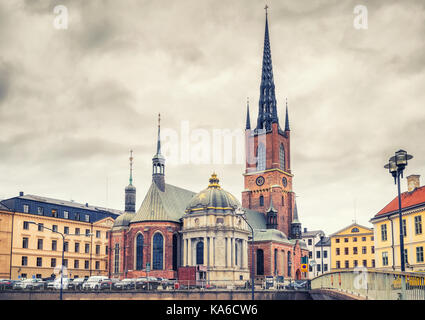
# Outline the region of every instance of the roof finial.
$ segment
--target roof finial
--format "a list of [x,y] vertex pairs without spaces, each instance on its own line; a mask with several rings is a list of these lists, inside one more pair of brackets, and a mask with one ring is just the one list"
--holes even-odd
[[267,11],[269,7],[268,6],[266,3],[264,10],[265,8],[266,14],[267,16],[268,12],[269,11]]
[[130,159],[129,157],[130,163],[130,178],[129,180],[131,186],[132,184],[133,179],[132,177],[132,173],[133,157],[133,150],[130,150]]

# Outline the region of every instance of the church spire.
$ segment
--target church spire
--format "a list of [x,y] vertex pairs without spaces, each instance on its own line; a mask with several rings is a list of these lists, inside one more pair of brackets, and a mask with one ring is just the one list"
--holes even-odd
[[130,150],[130,159],[129,157],[130,163],[130,172],[129,185],[132,185],[133,178],[132,177],[132,173],[133,157],[133,150]]
[[288,103],[286,98],[286,111],[285,126],[285,131],[290,131],[289,123],[288,108]]
[[165,158],[162,156],[161,151],[160,130],[160,114],[158,114],[158,129],[157,146],[157,150],[152,160],[153,164],[153,173],[152,171],[153,180],[161,191],[165,191]]
[[268,21],[268,11],[267,13],[268,6],[265,7],[266,13],[265,31],[264,42],[263,56],[262,67],[262,74],[260,88],[259,111],[257,122],[257,129],[262,129],[271,130],[271,123],[278,123],[277,108],[275,93],[275,87],[273,75],[271,54],[269,34]]
[[125,189],[125,212],[135,213],[136,192],[136,188],[132,185],[133,180],[132,175],[133,155],[133,150],[130,150],[130,159],[129,157],[130,163],[130,173],[129,184]]
[[247,98],[247,110],[246,125],[246,130],[250,130],[251,128],[250,120],[249,107],[249,98]]

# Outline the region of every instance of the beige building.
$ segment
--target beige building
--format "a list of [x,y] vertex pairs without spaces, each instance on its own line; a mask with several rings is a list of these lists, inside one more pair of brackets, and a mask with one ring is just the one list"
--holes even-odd
[[211,284],[223,285],[227,281],[239,281],[244,282],[249,280],[248,255],[248,236],[250,232],[246,223],[236,212],[241,205],[235,197],[221,188],[217,176],[213,173],[208,188],[202,191],[192,198],[183,217],[183,226],[182,230],[183,240],[183,266],[204,266],[206,271],[205,278]]
[[[65,273],[69,278],[86,277],[93,275],[107,275],[108,249],[108,233],[115,220],[106,213],[87,205],[21,194],[20,197],[4,200],[2,206],[4,210],[0,209],[0,277],[9,279],[28,278],[34,277],[41,278],[46,278],[59,273],[62,262],[63,239],[61,234],[65,235],[64,259]],[[23,210],[13,211],[21,208]]]

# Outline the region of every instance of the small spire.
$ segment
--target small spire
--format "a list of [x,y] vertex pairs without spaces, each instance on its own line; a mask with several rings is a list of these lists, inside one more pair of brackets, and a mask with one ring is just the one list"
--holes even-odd
[[267,211],[267,212],[274,211],[272,212],[276,212],[278,211],[274,208],[272,200],[272,195],[270,195],[270,205],[268,210]]
[[300,221],[299,220],[297,206],[296,202],[295,200],[294,212],[293,219],[292,223],[294,224],[298,223],[299,225]]
[[157,147],[157,154],[161,154],[161,149],[160,134],[160,112],[158,115],[158,132]]
[[132,173],[133,157],[133,150],[130,150],[130,159],[129,157],[130,163],[130,173],[129,184],[132,185],[133,178],[132,177]]
[[209,183],[208,188],[216,188],[221,189],[220,185],[219,184],[219,179],[217,178],[217,174],[214,172],[213,172],[209,180]]
[[247,97],[247,111],[246,126],[246,130],[250,130],[251,128],[250,121],[249,106],[249,97]]
[[286,97],[286,112],[285,127],[285,131],[290,131],[289,121],[288,110],[288,102]]

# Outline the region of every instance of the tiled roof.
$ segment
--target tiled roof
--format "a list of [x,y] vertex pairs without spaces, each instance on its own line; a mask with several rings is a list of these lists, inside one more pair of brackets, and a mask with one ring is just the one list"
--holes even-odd
[[[326,246],[330,246],[331,244],[331,238],[329,237],[323,237],[321,241],[320,239],[315,246],[316,247]],[[323,243],[322,241],[323,239]]]
[[0,210],[3,211],[11,211],[9,209],[0,202]]
[[264,214],[254,210],[244,208],[243,210],[246,212],[246,218],[253,229],[266,229],[266,223]]
[[[407,210],[414,207],[423,204],[425,207],[425,186],[423,186],[418,188],[411,192],[405,192],[401,194],[401,201],[402,211]],[[375,217],[389,213],[393,212],[397,212],[399,207],[398,200],[398,196],[397,196],[381,210],[375,215]]]
[[141,206],[130,223],[146,221],[170,221],[179,222],[180,218],[185,214],[186,207],[195,194],[194,192],[174,186],[169,184],[165,184],[165,190],[161,191],[153,181],[143,201]]
[[325,233],[321,230],[314,230],[316,231],[312,231],[302,232],[302,238],[309,237],[313,237],[317,235],[318,234],[323,233],[323,234]]

